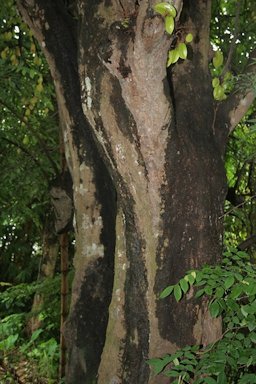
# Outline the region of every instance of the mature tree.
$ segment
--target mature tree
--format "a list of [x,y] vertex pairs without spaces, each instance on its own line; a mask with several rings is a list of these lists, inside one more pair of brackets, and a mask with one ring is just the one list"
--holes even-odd
[[[213,98],[212,78],[209,67],[213,55],[210,43],[210,22],[216,11],[225,20],[228,36],[216,38],[216,32],[221,31],[218,17],[213,25],[215,32],[214,48],[231,40],[224,69],[221,54],[216,56],[215,65],[217,72],[222,65],[223,73],[230,67],[237,73],[247,61],[245,54],[242,61],[236,59],[236,45],[240,12],[244,15],[243,5],[249,6],[252,17],[255,9],[253,2],[240,2],[240,7],[236,13],[235,2],[202,0],[172,1],[176,9],[175,30],[172,34],[173,9],[169,15],[156,13],[153,7],[157,2],[148,0],[132,1],[86,0],[82,1],[18,0],[18,7],[42,48],[48,61],[55,86],[66,151],[66,156],[73,179],[75,213],[76,249],[72,304],[66,335],[69,348],[68,383],[132,383],[141,384],[166,382],[151,376],[146,360],[190,343],[206,344],[216,339],[221,333],[220,321],[210,319],[205,301],[195,302],[189,293],[183,303],[158,301],[158,294],[166,285],[176,282],[187,269],[196,268],[204,263],[215,263],[221,256],[223,227],[222,220],[226,188],[224,157],[228,135],[247,112],[254,99],[251,83],[226,96],[222,87],[223,77],[214,81],[215,93]],[[180,60],[169,59],[170,68],[166,70],[168,52],[184,42],[188,32],[194,36],[188,48],[180,46]],[[248,80],[256,66],[250,64],[246,70]]]

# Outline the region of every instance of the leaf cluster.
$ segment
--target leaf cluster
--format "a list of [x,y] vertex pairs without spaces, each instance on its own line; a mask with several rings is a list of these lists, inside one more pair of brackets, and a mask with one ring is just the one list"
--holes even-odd
[[[59,319],[60,297],[60,275],[55,276],[57,277],[45,279],[29,284],[21,284],[14,286],[0,285],[4,291],[0,292],[0,311],[1,315],[0,322],[0,358],[6,358],[11,365],[15,359],[28,360],[33,366],[37,367],[36,375],[41,378],[45,378],[47,382],[57,377],[57,370],[59,358],[59,345],[57,341],[59,338]],[[27,330],[27,325],[31,317],[35,316],[40,320],[40,328],[36,329],[29,337]],[[35,294],[43,296],[42,306],[35,311],[31,312],[31,306],[33,298]],[[68,277],[71,287],[71,281],[74,273],[70,272]]]
[[198,271],[191,271],[182,278],[176,285],[168,287],[160,294],[162,299],[172,293],[179,302],[192,286],[196,288],[195,298],[208,298],[208,307],[212,317],[222,317],[224,331],[222,337],[214,343],[206,347],[198,346],[187,346],[173,354],[159,358],[148,360],[157,375],[161,373],[168,377],[175,378],[173,383],[194,383],[198,384],[205,383],[211,384],[224,383],[236,383],[240,384],[256,382],[254,374],[256,363],[256,351],[255,347],[256,339],[256,266],[250,262],[249,255],[232,247],[229,251],[225,252],[222,264],[214,266],[206,266]]

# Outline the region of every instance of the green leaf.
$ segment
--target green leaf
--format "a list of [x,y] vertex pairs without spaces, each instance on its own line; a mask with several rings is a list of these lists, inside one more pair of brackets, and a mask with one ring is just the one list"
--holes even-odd
[[214,58],[213,59],[213,64],[215,68],[219,68],[223,63],[223,54],[219,49],[215,54]]
[[177,13],[175,8],[172,4],[168,3],[166,3],[162,2],[155,5],[154,8],[155,12],[156,12],[164,16],[170,15],[171,16],[174,18],[175,18]]
[[172,361],[173,361],[173,356],[171,355],[167,355],[162,358],[154,358],[147,360],[147,362],[151,367],[152,365],[153,371],[154,369],[155,374],[158,374],[163,371],[166,366]]
[[151,366],[152,366],[153,369],[156,375],[160,373],[163,369],[164,368],[162,360],[160,358],[158,359],[153,359],[147,360],[147,363]]
[[173,17],[174,18],[176,17],[177,13],[177,12],[174,6],[169,4],[168,11],[169,15]]
[[24,145],[28,145],[30,141],[29,137],[26,133],[22,141]]
[[217,301],[213,301],[209,306],[209,310],[212,317],[214,317],[214,318],[218,316],[220,312],[220,307],[218,302]]
[[238,384],[255,384],[256,382],[256,377],[255,373],[247,373],[245,374],[239,379]]
[[254,343],[256,343],[256,333],[255,332],[251,332],[249,335],[250,340]]
[[225,292],[225,290],[221,287],[217,287],[215,293],[215,297],[218,298],[222,298],[224,296]]
[[192,33],[188,33],[186,36],[185,40],[187,43],[191,43],[193,41],[193,37]]
[[239,356],[238,363],[242,365],[247,365],[248,359],[248,357],[246,356],[241,356],[240,358]]
[[219,85],[218,85],[214,88],[213,95],[215,100],[222,100],[222,98],[223,98],[225,94],[223,86]]
[[160,297],[161,299],[165,298],[170,295],[173,291],[174,287],[174,285],[172,285],[167,287],[161,292]]
[[224,286],[226,290],[230,288],[234,283],[235,282],[235,278],[232,276],[231,276],[227,278],[224,283]]
[[217,384],[226,384],[228,383],[227,380],[226,374],[224,372],[220,372],[220,373],[217,378]]
[[196,272],[194,271],[192,271],[184,277],[189,283],[191,285],[195,282],[196,276]]
[[176,357],[173,361],[174,365],[176,366],[180,365],[179,359],[177,358]]
[[209,296],[211,296],[213,292],[213,288],[209,286],[206,286],[205,289],[205,293]]
[[173,49],[175,50],[170,50],[168,54],[168,56],[167,67],[168,67],[172,64],[176,63],[177,62],[179,58],[179,54],[177,50],[178,49]]
[[182,292],[180,287],[179,284],[176,284],[174,287],[174,296],[177,302],[181,300],[180,299],[182,298]]
[[193,353],[189,352],[185,352],[184,355],[186,357],[191,360],[191,359],[195,359],[195,355]]
[[180,372],[175,370],[169,370],[171,371],[166,371],[164,374],[165,376],[170,377],[176,377],[180,376]]
[[248,316],[248,312],[246,306],[241,306],[241,308],[240,309],[243,316],[246,317]]
[[255,330],[256,326],[256,324],[255,319],[253,320],[248,322],[248,328],[250,332],[254,330]]
[[199,298],[205,294],[205,289],[204,288],[199,290],[198,290],[195,295],[195,298]]
[[171,16],[166,16],[165,21],[165,29],[167,33],[171,35],[173,33],[175,25],[174,20],[175,19]]
[[181,288],[184,293],[188,293],[187,292],[189,289],[189,285],[185,278],[181,279],[179,283]]
[[185,43],[179,43],[178,47],[177,48],[179,55],[180,58],[182,59],[186,59],[187,57],[187,47]]
[[212,84],[213,88],[214,88],[220,84],[220,82],[219,78],[215,78],[212,80]]
[[249,285],[245,286],[244,289],[245,293],[250,296],[252,295],[252,296],[256,294],[256,284],[255,282],[251,282],[250,280]]
[[232,289],[230,296],[230,298],[235,299],[239,297],[243,291],[243,287],[240,283],[239,285],[234,286]]
[[204,273],[201,271],[195,271],[193,272],[197,275],[195,276],[196,282],[197,284],[202,281],[205,277]]
[[35,331],[33,333],[30,340],[32,342],[36,340],[43,331],[44,330],[40,328]]

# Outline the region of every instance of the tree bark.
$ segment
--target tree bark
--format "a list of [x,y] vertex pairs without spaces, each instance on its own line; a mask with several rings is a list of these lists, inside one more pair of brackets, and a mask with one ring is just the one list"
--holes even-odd
[[104,342],[113,282],[113,258],[115,242],[115,235],[116,197],[112,182],[95,144],[82,110],[77,58],[76,23],[61,1],[35,1],[17,1],[19,9],[24,19],[28,24],[42,48],[47,59],[55,86],[61,128],[64,139],[66,158],[73,182],[73,197],[75,216],[74,226],[76,242],[76,250],[74,260],[75,275],[72,290],[72,299],[70,313],[65,329],[65,337],[68,347],[68,362],[66,376],[67,382],[79,384],[86,382],[91,383],[96,376]]
[[[204,42],[209,40],[210,5],[199,1],[192,13],[189,5],[184,6],[182,20],[185,30],[196,29],[198,34],[191,58],[178,66],[170,75],[167,84],[165,67],[167,51],[170,43],[164,33],[162,18],[148,13],[148,3],[143,0],[137,8],[131,4],[126,10],[130,16],[128,25],[124,25],[115,19],[118,10],[122,13],[122,8],[111,7],[106,18],[104,9],[88,2],[83,5],[91,11],[80,10],[82,16],[80,35],[82,49],[79,63],[83,110],[100,144],[116,184],[119,202],[123,212],[124,230],[117,230],[117,237],[124,233],[125,239],[125,250],[116,248],[116,258],[119,253],[123,255],[123,288],[114,289],[110,313],[119,313],[123,327],[114,327],[115,317],[110,317],[108,326],[107,337],[99,371],[98,383],[159,383],[165,379],[149,377],[149,369],[146,363],[147,358],[171,352],[184,345],[194,343],[206,344],[216,339],[221,331],[220,321],[212,320],[206,309],[206,303],[196,303],[190,298],[177,305],[173,300],[158,301],[158,294],[166,285],[175,283],[188,269],[200,267],[204,263],[215,263],[221,257],[222,214],[225,191],[225,176],[221,146],[224,142],[218,142],[214,130],[214,105],[208,65],[208,47]],[[105,15],[105,25],[99,22]],[[111,363],[115,355],[115,365]],[[88,28],[92,34],[85,33]],[[120,310],[120,301],[124,304]]]
[[[165,286],[176,283],[188,269],[197,268],[206,263],[215,263],[221,258],[223,205],[226,193],[225,173],[223,159],[229,127],[224,109],[221,113],[212,97],[211,77],[208,68],[209,34],[211,3],[203,0],[173,1],[179,12],[179,38],[183,39],[190,30],[195,35],[186,61],[181,60],[166,73],[167,54],[173,39],[165,34],[163,18],[155,14],[149,1],[120,1],[86,0],[77,3],[77,10],[71,19],[60,1],[39,0],[26,2],[19,0],[20,8],[44,50],[49,63],[55,84],[66,147],[66,155],[73,178],[74,194],[76,243],[75,270],[71,308],[67,329],[69,352],[67,383],[130,384],[160,384],[168,382],[164,377],[153,377],[146,362],[148,358],[172,352],[186,344],[207,344],[220,336],[221,322],[210,318],[205,301],[194,301],[189,293],[182,303],[176,304],[173,299],[159,300],[158,295]],[[78,29],[73,28],[76,19]],[[116,214],[116,190],[118,210]]]
[[65,377],[66,363],[66,350],[67,348],[64,334],[64,330],[65,322],[67,318],[69,312],[68,301],[68,293],[69,289],[68,285],[69,255],[68,249],[69,247],[69,237],[68,233],[61,234],[59,239],[60,243],[61,272],[61,295],[60,332],[60,351],[59,374],[59,379]]

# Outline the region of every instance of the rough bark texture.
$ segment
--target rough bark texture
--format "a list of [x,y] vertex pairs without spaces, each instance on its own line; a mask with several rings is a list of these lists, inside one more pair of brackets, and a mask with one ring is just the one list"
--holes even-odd
[[[109,8],[106,16],[106,7],[88,2],[80,10],[81,23],[80,38],[81,55],[79,65],[82,92],[83,110],[96,136],[111,170],[117,189],[124,216],[126,245],[125,280],[122,298],[123,304],[123,332],[113,326],[110,317],[108,328],[108,337],[116,347],[117,363],[113,366],[109,356],[114,347],[107,342],[102,356],[98,382],[133,383],[160,382],[160,378],[149,378],[149,371],[144,356],[156,356],[188,343],[206,343],[216,339],[221,332],[220,322],[210,320],[205,304],[195,303],[190,299],[178,305],[172,301],[158,302],[157,295],[167,284],[176,283],[188,268],[196,268],[206,262],[215,263],[221,254],[222,223],[220,219],[225,195],[225,179],[223,163],[214,130],[214,105],[211,93],[211,81],[208,71],[208,47],[210,3],[198,2],[197,8],[188,1],[180,17],[185,29],[198,31],[190,58],[184,63],[179,63],[169,77],[170,88],[167,83],[165,66],[167,49],[170,43],[164,34],[162,18],[150,13],[147,1],[142,1],[139,7],[132,5],[126,9],[130,19],[125,25],[118,19],[115,6]],[[112,303],[111,313],[116,300],[114,296]],[[93,33],[86,33],[88,29]]]
[[[66,156],[73,177],[76,239],[75,274],[71,309],[67,329],[67,340],[69,348],[69,362],[67,374],[67,383],[131,384],[166,383],[166,379],[152,376],[146,361],[149,357],[162,355],[188,343],[206,344],[218,337],[221,329],[220,322],[210,318],[204,302],[196,302],[188,296],[180,305],[169,299],[158,301],[158,294],[167,285],[174,283],[190,268],[196,268],[205,263],[215,263],[221,256],[223,202],[226,194],[223,155],[230,124],[224,124],[224,111],[221,119],[212,96],[211,80],[208,67],[209,33],[211,2],[202,0],[174,1],[179,13],[179,39],[192,30],[194,37],[187,60],[179,62],[166,73],[167,53],[173,38],[165,35],[163,17],[155,14],[150,1],[87,0],[68,3],[68,11],[76,9],[72,19],[60,0],[53,3],[49,0],[25,1],[19,0],[20,8],[44,50],[54,79],[66,148]],[[118,212],[116,217],[115,194],[112,181],[117,192]]]
[[[223,204],[226,195],[224,170],[222,156],[223,148],[226,141],[218,143],[215,133],[220,129],[224,130],[223,126],[217,128],[214,124],[214,105],[211,94],[211,79],[208,69],[210,2],[201,1],[195,8],[191,1],[184,5],[181,21],[185,30],[197,31],[194,37],[194,43],[188,59],[176,66],[169,75],[172,83],[172,98],[175,110],[175,124],[171,132],[171,138],[166,157],[169,177],[168,182],[171,198],[167,198],[165,211],[169,216],[165,225],[166,230],[167,258],[159,257],[159,272],[156,281],[156,292],[169,281],[174,285],[185,271],[192,268],[196,269],[205,263],[213,264],[221,258],[222,236],[222,222],[220,218],[222,214]],[[204,345],[215,340],[220,334],[220,326],[219,321],[209,320],[204,308],[190,299],[178,304],[172,299],[168,305],[160,301],[158,305],[162,335],[178,345],[192,344],[196,342]]]
[[61,1],[42,1],[21,1],[17,3],[24,19],[29,25],[42,48],[48,61],[55,86],[59,111],[59,115],[64,141],[67,161],[73,182],[73,196],[75,215],[76,253],[74,261],[75,274],[70,315],[66,327],[66,340],[69,348],[68,353],[67,382],[80,384],[86,382],[91,383],[96,375],[104,342],[113,280],[113,259],[115,239],[114,223],[115,219],[115,193],[104,164],[100,158],[82,111],[77,63],[76,22]]

